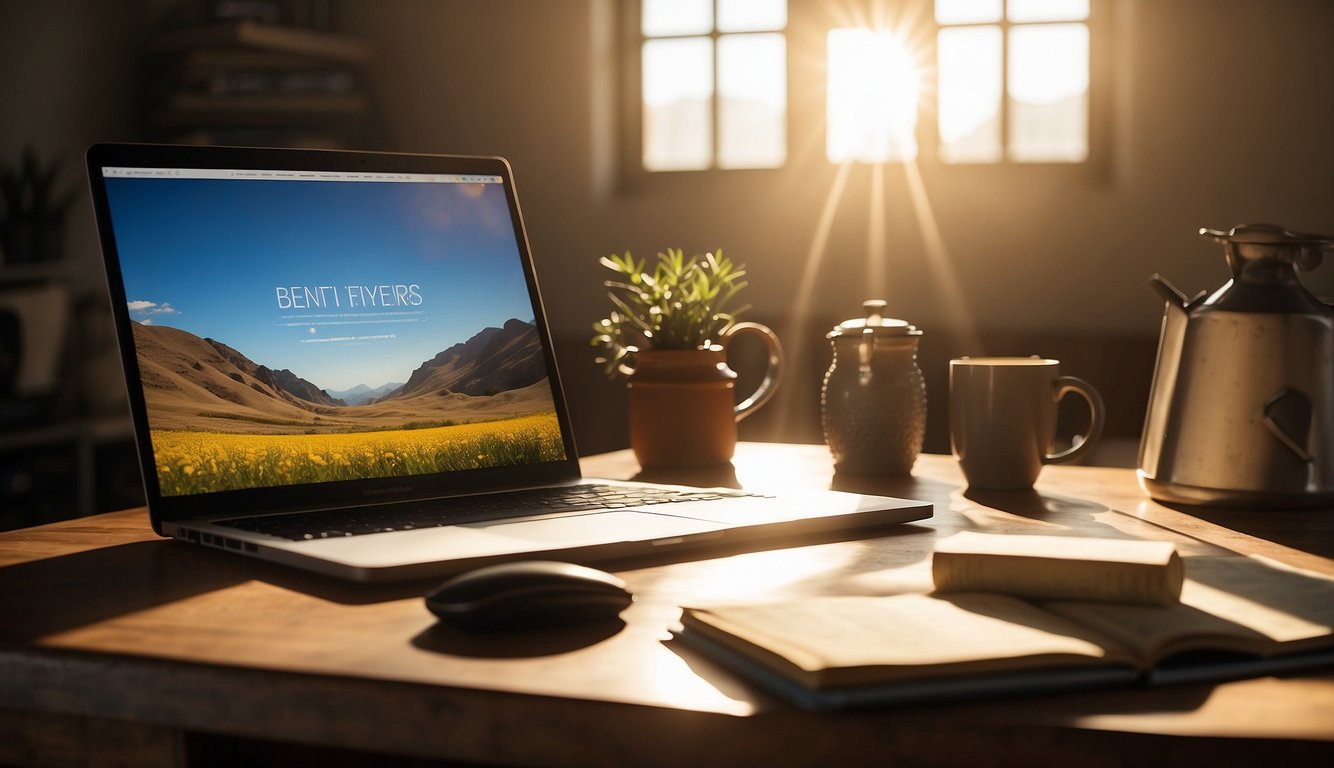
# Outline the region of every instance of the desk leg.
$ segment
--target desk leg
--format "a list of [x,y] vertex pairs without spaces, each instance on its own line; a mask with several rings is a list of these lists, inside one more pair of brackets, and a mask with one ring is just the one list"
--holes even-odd
[[177,731],[118,721],[70,715],[0,709],[0,765],[59,765],[98,768],[102,766],[143,766],[147,768],[179,768],[186,763],[183,733]]

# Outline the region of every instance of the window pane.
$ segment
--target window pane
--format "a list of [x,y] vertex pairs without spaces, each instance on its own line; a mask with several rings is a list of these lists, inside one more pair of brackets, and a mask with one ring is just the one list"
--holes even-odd
[[1015,22],[1070,21],[1087,19],[1089,14],[1089,0],[1010,0],[1007,9],[1008,19]]
[[938,116],[940,136],[940,156],[943,161],[956,163],[979,162],[999,162],[1002,158],[1001,127],[999,118],[1002,93],[1001,64],[1001,33],[998,26],[946,28],[940,31],[938,37]]
[[708,38],[648,40],[643,46],[643,163],[648,170],[680,170],[709,168],[712,154],[711,98],[713,93],[713,72],[712,41]]
[[935,0],[935,13],[936,21],[941,24],[954,24],[996,22],[1002,19],[1002,0]]
[[878,162],[915,159],[917,154],[915,133],[920,76],[911,56],[901,40],[889,33],[846,28],[829,30],[828,37],[827,157],[834,162],[855,161]]
[[719,132],[719,165],[724,168],[780,167],[786,160],[786,136],[785,125],[786,101],[785,40],[781,33],[722,36],[718,42]]
[[770,31],[783,29],[786,25],[787,15],[787,0],[718,0],[718,10],[717,27],[720,32]]
[[1080,162],[1088,157],[1088,29],[1083,23],[1012,28],[1010,32],[1008,87],[1009,92],[1010,154],[1014,160]]
[[678,35],[708,34],[713,28],[713,0],[643,0],[641,8],[641,29],[644,36],[648,37]]

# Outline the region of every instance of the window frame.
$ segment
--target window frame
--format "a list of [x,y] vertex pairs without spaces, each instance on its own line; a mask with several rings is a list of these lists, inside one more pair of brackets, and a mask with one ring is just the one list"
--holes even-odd
[[[823,112],[816,118],[793,110],[794,98],[813,99],[810,61],[797,62],[802,50],[821,57],[828,56],[823,44],[832,25],[824,12],[813,13],[798,1],[788,0],[788,21],[782,32],[786,45],[786,163],[772,168],[719,168],[715,158],[708,169],[651,171],[643,167],[642,33],[640,0],[619,0],[616,4],[615,42],[619,73],[616,84],[615,176],[619,190],[630,193],[654,190],[698,188],[698,182],[740,184],[745,188],[774,179],[775,174],[793,172],[795,161],[806,162],[793,153],[793,147],[819,143],[819,163],[832,173],[839,165],[824,157],[826,123]],[[925,58],[929,63],[922,75],[917,128],[918,155],[914,163],[927,175],[944,179],[1015,180],[1021,172],[1024,179],[1038,182],[1071,180],[1109,182],[1113,169],[1115,81],[1111,49],[1115,34],[1115,0],[1091,0],[1087,20],[1089,35],[1088,157],[1081,163],[1014,161],[1006,155],[994,163],[948,163],[941,160],[936,96],[937,80],[937,33],[943,26],[934,21],[934,0],[898,0],[907,17],[923,19],[927,26]],[[818,84],[822,109],[827,82]],[[902,165],[904,161],[890,161],[885,165]],[[717,109],[712,110],[716,133]],[[715,26],[710,37],[719,34]],[[1008,100],[1008,88],[1001,93]]]
[[[1005,0],[1000,21],[962,24],[939,24],[934,17],[934,0],[920,0],[927,4],[931,26],[929,66],[923,77],[923,92],[931,95],[927,104],[919,103],[918,144],[918,164],[944,174],[974,174],[979,175],[1022,171],[1033,176],[1076,176],[1101,179],[1109,174],[1111,162],[1112,76],[1109,44],[1112,36],[1110,0],[1089,0],[1089,17],[1078,21],[1057,21],[1011,22],[1005,13],[1009,0]],[[1016,27],[1032,27],[1083,22],[1089,31],[1089,76],[1087,130],[1088,153],[1085,159],[1077,162],[1014,160],[1009,149],[1010,126],[1009,85],[1009,31]],[[998,27],[1001,33],[1001,96],[1000,115],[1002,154],[999,160],[986,162],[945,162],[940,155],[941,140],[938,119],[938,35],[941,30],[966,27]]]
[[[618,4],[620,12],[619,35],[621,71],[620,100],[621,150],[619,154],[623,180],[632,188],[642,186],[648,178],[653,180],[678,178],[693,179],[702,176],[717,178],[721,175],[746,177],[772,174],[786,170],[792,161],[792,117],[791,110],[793,70],[791,48],[792,0],[785,0],[788,7],[788,20],[782,29],[738,32],[719,32],[717,25],[717,5],[714,1],[714,21],[709,33],[657,36],[645,36],[642,31],[642,0],[623,0]],[[643,73],[643,46],[648,40],[706,38],[710,39],[713,53],[713,90],[710,102],[711,153],[709,166],[705,168],[650,170],[643,165],[644,140]],[[785,107],[783,120],[785,155],[783,163],[769,167],[724,167],[719,165],[720,110],[718,100],[718,41],[725,37],[775,33],[782,35],[785,47],[784,66]]]

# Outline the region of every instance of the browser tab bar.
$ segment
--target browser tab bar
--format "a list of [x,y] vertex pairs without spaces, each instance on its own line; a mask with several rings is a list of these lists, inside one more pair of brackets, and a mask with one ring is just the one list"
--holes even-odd
[[502,184],[501,176],[481,174],[473,175],[376,172],[312,171],[293,171],[277,169],[208,169],[121,167],[102,167],[102,173],[105,178],[158,178],[311,181],[470,184]]

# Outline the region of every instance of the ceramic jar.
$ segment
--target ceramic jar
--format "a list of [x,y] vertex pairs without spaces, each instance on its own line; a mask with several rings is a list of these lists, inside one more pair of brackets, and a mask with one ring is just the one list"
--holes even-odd
[[926,395],[924,378],[915,358],[922,331],[902,320],[884,317],[885,301],[871,299],[863,304],[867,316],[843,322],[826,335],[833,347],[833,361],[824,378],[821,396],[823,432],[838,471],[859,474],[908,474],[923,446],[926,418]]
[[[690,350],[636,350],[633,365],[627,372],[630,445],[641,467],[710,467],[729,463],[737,442],[737,423],[763,405],[775,393],[782,365],[781,345],[770,329],[757,323],[737,323],[723,337],[720,345]],[[736,374],[727,364],[727,349],[732,340],[745,334],[761,338],[769,353],[768,368],[756,391],[740,403],[734,403]]]

